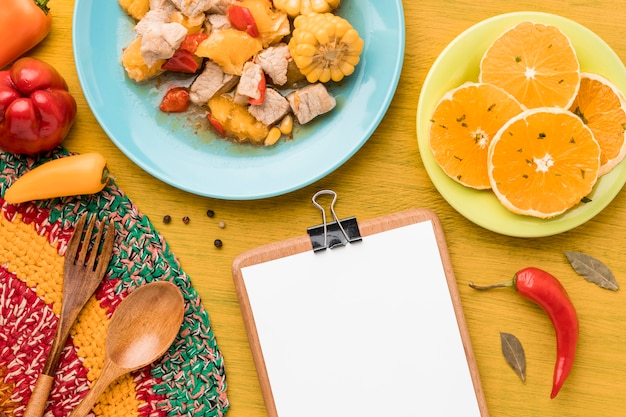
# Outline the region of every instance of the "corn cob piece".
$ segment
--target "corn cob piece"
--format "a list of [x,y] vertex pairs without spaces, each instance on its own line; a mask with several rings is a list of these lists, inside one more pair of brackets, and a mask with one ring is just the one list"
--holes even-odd
[[323,13],[332,11],[339,6],[341,0],[273,0],[274,8],[285,11],[290,17],[295,17],[301,14],[303,15],[311,13]]
[[289,45],[290,53],[297,66],[310,83],[321,82],[325,83],[331,80],[336,82],[353,73],[356,66],[359,62],[364,43],[357,32],[348,21],[331,13],[312,13],[305,15],[300,15],[294,19],[294,28]]

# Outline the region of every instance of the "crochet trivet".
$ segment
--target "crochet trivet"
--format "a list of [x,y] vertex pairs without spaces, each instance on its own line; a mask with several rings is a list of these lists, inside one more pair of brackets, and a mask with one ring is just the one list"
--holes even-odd
[[[177,416],[223,416],[228,408],[223,358],[217,346],[208,316],[197,293],[161,235],[157,233],[149,221],[112,181],[103,191],[95,195],[62,198],[10,205],[0,198],[0,415],[22,416],[53,339],[61,305],[64,255],[76,221],[85,212],[97,215],[99,220],[106,218],[112,219],[117,229],[116,243],[108,272],[99,288],[80,314],[63,351],[46,410],[47,416],[67,416],[86,394],[90,385],[100,374],[104,359],[104,344],[106,332],[112,313],[126,295],[147,282],[162,280],[172,281],[180,288],[185,300],[185,314],[181,329],[174,343],[164,356],[153,364],[119,379],[102,395],[93,410],[96,416],[154,417]],[[59,147],[52,152],[37,159],[0,152],[0,190],[1,196],[16,178],[44,161],[69,155],[64,148]]]

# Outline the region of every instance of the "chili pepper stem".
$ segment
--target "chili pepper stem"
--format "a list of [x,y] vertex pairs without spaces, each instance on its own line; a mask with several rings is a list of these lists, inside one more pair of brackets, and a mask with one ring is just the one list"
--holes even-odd
[[50,10],[47,4],[49,0],[34,0],[37,6],[47,15]]
[[486,286],[481,286],[477,285],[472,282],[469,282],[469,286],[474,289],[479,290],[488,290],[497,288],[512,287],[514,284],[514,280],[509,280],[511,281],[502,282]]
[[101,182],[104,184],[108,183],[111,179],[111,181],[115,181],[117,178],[116,176],[111,173],[106,165],[105,166],[103,169],[102,177]]

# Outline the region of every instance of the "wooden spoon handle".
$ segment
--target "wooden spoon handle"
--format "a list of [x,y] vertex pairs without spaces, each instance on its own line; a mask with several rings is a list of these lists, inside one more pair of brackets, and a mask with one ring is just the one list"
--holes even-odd
[[71,413],[68,417],[82,417],[87,416],[100,396],[112,382],[120,376],[128,372],[128,371],[117,366],[107,359],[105,361],[100,377],[95,382],[88,393]]
[[23,416],[26,417],[42,417],[44,414],[49,394],[50,393],[54,378],[43,373],[39,375]]
[[96,390],[99,384],[100,380],[98,380],[94,386],[71,413],[68,417],[82,417],[87,416],[96,402],[98,398],[102,393],[106,387],[104,385],[102,389]]

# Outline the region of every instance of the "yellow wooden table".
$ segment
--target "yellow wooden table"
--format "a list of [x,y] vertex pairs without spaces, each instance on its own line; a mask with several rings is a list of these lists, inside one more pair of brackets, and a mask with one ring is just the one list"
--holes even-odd
[[[564,250],[583,251],[607,263],[625,286],[626,258],[621,254],[626,238],[626,196],[623,192],[600,214],[582,226],[556,236],[531,239],[512,238],[487,231],[462,217],[442,199],[429,179],[418,152],[415,119],[418,96],[428,70],[442,49],[465,29],[482,20],[498,14],[519,10],[532,10],[556,13],[577,21],[603,38],[622,58],[626,56],[626,4],[621,0],[562,1],[558,0],[526,1],[405,0],[406,54],[397,92],[383,121],[364,147],[338,170],[314,184],[286,195],[257,201],[224,201],[196,196],[171,187],[144,172],[116,148],[97,123],[82,94],[75,69],[71,45],[73,1],[50,0],[55,22],[49,37],[30,53],[53,64],[65,77],[79,105],[76,122],[64,145],[73,152],[98,151],[105,155],[119,185],[165,237],[201,295],[225,359],[231,417],[258,417],[266,414],[232,280],[231,265],[236,255],[255,246],[303,234],[308,226],[319,223],[319,212],[309,203],[312,194],[327,187],[338,192],[338,214],[366,219],[413,207],[428,207],[441,216],[491,416],[626,416],[626,293],[603,290],[577,276],[562,255]],[[547,270],[561,278],[577,308],[580,320],[580,337],[574,369],[557,399],[549,399],[555,355],[554,331],[546,315],[536,306],[505,289],[487,296],[469,289],[468,281],[492,282],[510,278],[515,271],[530,264]],[[525,347],[528,366],[526,383],[522,383],[501,357],[499,331],[514,333]],[[381,381],[372,380],[372,400]],[[224,242],[220,250],[212,244],[217,237]],[[171,224],[162,224],[164,214],[173,217]],[[216,213],[212,219],[206,216],[208,208]],[[185,215],[191,219],[186,226],[181,220]]]

